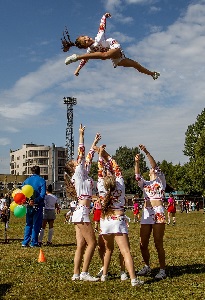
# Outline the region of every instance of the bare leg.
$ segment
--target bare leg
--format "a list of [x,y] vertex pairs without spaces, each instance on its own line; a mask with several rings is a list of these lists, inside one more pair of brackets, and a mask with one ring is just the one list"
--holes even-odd
[[[121,50],[119,49],[112,49],[106,52],[100,52],[88,53],[81,55],[78,56],[78,60],[85,59],[100,59],[104,60],[113,58],[114,59],[120,58],[121,56]],[[118,66],[129,67],[135,68],[135,69],[144,74],[153,76],[155,72],[149,70],[144,67],[138,63],[138,62],[128,58],[124,58],[123,60],[118,63]]]
[[136,278],[134,265],[132,256],[131,255],[130,251],[128,235],[126,234],[115,234],[115,239],[117,243],[121,253],[124,258],[125,265],[129,273],[130,277],[131,280]]
[[152,225],[146,224],[141,224],[140,233],[140,248],[143,259],[145,263],[145,264],[149,266],[150,255],[148,247],[149,243],[149,239],[151,234],[152,229]]
[[167,216],[168,218],[168,224],[170,224],[170,220],[171,222],[170,217],[170,213],[169,211]]
[[48,221],[49,227],[49,229],[52,229],[54,226],[54,220],[50,220]]
[[172,213],[172,217],[173,223],[174,225],[176,221],[175,213]]
[[155,72],[149,70],[144,67],[137,62],[131,59],[127,58],[124,59],[118,63],[118,66],[129,67],[131,67],[139,71],[139,72],[144,74],[153,76]]
[[114,235],[112,234],[108,234],[110,235],[103,235],[102,237],[104,242],[105,248],[104,258],[103,271],[103,275],[107,275],[109,266],[111,259],[112,254],[114,249]]
[[74,260],[74,274],[79,274],[80,270],[80,266],[82,262],[83,253],[84,255],[84,260],[83,265],[82,272],[88,272],[88,269],[95,250],[96,244],[96,240],[94,232],[91,223],[85,223],[81,224],[82,223],[75,225],[76,229],[76,233],[77,247]]
[[119,49],[112,49],[106,52],[99,52],[87,53],[80,55],[77,56],[77,60],[86,59],[100,59],[104,60],[112,58],[119,58],[121,55],[121,50]]
[[98,240],[98,251],[100,258],[102,262],[102,267],[104,264],[104,259],[105,249],[105,245],[102,235],[99,235]]
[[165,228],[165,224],[154,224],[153,227],[153,234],[155,246],[157,250],[158,254],[159,263],[160,265],[160,269],[165,269],[165,252],[163,246],[163,239]]
[[119,254],[119,258],[120,264],[121,272],[125,272],[125,263],[124,258],[121,252]]
[[79,229],[77,225],[75,225],[76,234],[77,248],[75,252],[74,261],[74,274],[80,274],[80,267],[82,263],[84,253],[86,246],[86,242],[82,234],[80,229]]

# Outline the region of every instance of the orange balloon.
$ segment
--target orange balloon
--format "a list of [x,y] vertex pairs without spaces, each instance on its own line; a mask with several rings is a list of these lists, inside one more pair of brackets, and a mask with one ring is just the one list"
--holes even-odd
[[15,202],[20,205],[26,202],[26,196],[22,193],[17,193],[16,195],[15,193],[14,200]]

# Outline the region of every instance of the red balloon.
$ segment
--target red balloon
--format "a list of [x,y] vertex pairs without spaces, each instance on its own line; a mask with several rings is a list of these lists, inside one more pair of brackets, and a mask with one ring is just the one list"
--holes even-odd
[[26,202],[26,196],[22,193],[16,193],[14,197],[14,201],[18,204],[20,205]]

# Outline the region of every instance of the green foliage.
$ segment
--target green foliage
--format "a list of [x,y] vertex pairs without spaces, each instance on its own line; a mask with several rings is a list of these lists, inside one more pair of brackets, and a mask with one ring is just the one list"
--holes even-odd
[[[73,282],[71,278],[73,274],[73,263],[76,246],[75,232],[74,225],[64,224],[64,214],[67,210],[62,210],[55,220],[54,227],[53,247],[42,246],[47,262],[38,264],[39,248],[22,248],[21,244],[25,222],[25,218],[18,219],[11,215],[10,225],[8,232],[10,240],[8,244],[4,244],[4,228],[3,223],[0,223],[0,247],[1,251],[0,270],[0,299],[5,300],[13,299],[14,300],[74,300],[78,299],[87,300],[114,300],[118,299],[135,300],[169,299],[173,300],[184,299],[204,299],[205,277],[205,259],[204,226],[205,216],[202,211],[196,212],[192,212],[188,214],[177,212],[176,217],[176,227],[170,225],[166,227],[164,239],[164,246],[166,254],[166,269],[168,278],[161,281],[155,281],[154,276],[159,270],[158,259],[152,235],[151,235],[149,247],[150,249],[152,273],[150,277],[144,277],[145,285],[138,287],[131,287],[130,280],[121,283],[120,276],[119,259],[119,251],[117,245],[114,250],[109,270],[111,277],[107,282]],[[139,246],[139,224],[130,222],[129,227],[129,237],[131,250],[136,270],[139,270],[143,265],[142,259]],[[101,267],[101,262],[96,248],[89,270],[92,275],[96,275]],[[134,214],[130,209],[125,212],[132,219]],[[46,242],[48,228],[46,228],[44,241]]]
[[89,175],[94,181],[97,181],[98,179],[98,163],[97,162],[93,162],[91,166],[90,172]]
[[126,146],[122,147],[119,147],[116,151],[116,152],[113,156],[113,157],[117,162],[119,166],[120,166],[122,170],[126,170],[133,169],[134,163],[134,159],[136,154],[139,153],[139,149],[137,147],[133,148],[129,148]]
[[201,136],[202,132],[204,132],[205,124],[205,109],[203,109],[201,113],[197,116],[196,121],[194,124],[188,126],[188,128],[185,134],[185,135],[184,154],[190,158],[190,160],[194,159],[195,157],[196,151],[196,147],[198,140]]
[[205,165],[205,108],[198,117],[197,115],[197,119],[195,123],[189,126],[186,133],[184,154],[188,156],[190,160],[186,167],[186,172],[185,176],[187,177],[190,184],[189,189],[191,193],[196,193],[205,195],[205,173],[204,169]]

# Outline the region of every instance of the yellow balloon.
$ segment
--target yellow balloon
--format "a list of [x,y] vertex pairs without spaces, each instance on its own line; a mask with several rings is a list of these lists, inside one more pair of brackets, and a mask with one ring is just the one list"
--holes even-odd
[[12,198],[14,198],[14,197],[17,193],[21,193],[21,189],[15,189],[12,193]]
[[14,212],[15,207],[19,205],[14,201],[10,204],[10,211]]
[[29,198],[33,195],[34,191],[33,187],[30,185],[24,185],[21,190],[22,193],[28,198]]

